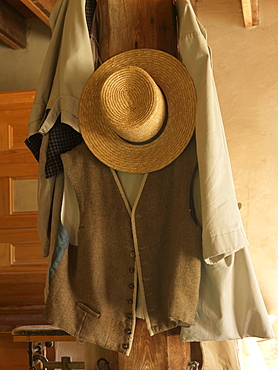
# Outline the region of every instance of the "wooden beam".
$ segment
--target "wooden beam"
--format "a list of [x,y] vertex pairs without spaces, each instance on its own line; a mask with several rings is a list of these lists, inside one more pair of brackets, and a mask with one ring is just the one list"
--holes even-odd
[[250,0],[241,0],[243,16],[244,23],[245,27],[252,27],[252,15],[251,4]]
[[259,24],[259,0],[252,0],[251,2],[252,18],[252,22],[253,26],[258,26]]
[[25,48],[27,44],[26,30],[26,26],[24,17],[19,13],[11,6],[3,0],[0,0],[0,39],[9,46],[15,49]]
[[100,58],[103,62],[109,58],[117,54],[128,50],[144,48],[156,49],[164,51],[175,56],[177,51],[176,36],[176,27],[174,19],[174,10],[172,0],[102,0],[98,2],[97,11],[97,18],[99,26],[99,52]]
[[57,0],[19,0],[27,7],[39,18],[46,24],[49,26],[49,22],[48,19],[51,12]]
[[243,16],[244,24],[246,28],[251,28],[249,27],[257,26],[259,23],[259,9],[258,0],[241,0]]

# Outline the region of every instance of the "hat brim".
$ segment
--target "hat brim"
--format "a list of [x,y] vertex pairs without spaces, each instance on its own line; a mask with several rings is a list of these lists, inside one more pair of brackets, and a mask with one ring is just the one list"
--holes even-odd
[[[172,163],[184,150],[190,141],[195,129],[196,94],[193,82],[187,70],[179,60],[168,53],[152,49],[134,49],[114,56],[101,65],[91,76],[88,80],[81,95],[79,106],[79,124],[82,135],[87,146],[94,155],[107,166],[123,172],[138,173],[143,173],[156,171]],[[101,113],[100,102],[100,94],[103,84],[110,75],[120,69],[131,65],[139,67],[146,71],[153,79],[163,92],[167,103],[167,121],[161,134],[154,140],[145,144],[137,145],[127,142],[118,136],[110,127]]]

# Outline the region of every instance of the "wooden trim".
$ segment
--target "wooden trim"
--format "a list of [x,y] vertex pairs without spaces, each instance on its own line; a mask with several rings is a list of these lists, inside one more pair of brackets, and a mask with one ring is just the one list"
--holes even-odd
[[20,325],[45,325],[47,324],[46,320],[42,317],[42,313],[44,309],[44,305],[31,305],[29,306],[12,306],[0,307],[0,333],[8,333],[12,331],[12,330]]
[[26,30],[26,26],[24,17],[9,4],[5,0],[0,0],[0,39],[6,44],[12,48],[17,49],[26,48],[27,44]]
[[0,110],[10,110],[12,111],[25,109],[29,109],[31,108],[33,104],[36,91],[36,90],[33,89],[31,90],[14,91],[10,92],[0,92]]
[[[40,304],[39,305],[35,305],[17,306],[0,306],[0,314],[13,314],[17,315],[20,312],[37,313],[41,313],[44,309],[45,306]],[[1,276],[3,276],[2,274]]]
[[24,173],[24,176],[37,176],[38,172],[38,164],[35,163],[31,165],[27,166],[26,167],[26,163],[16,163],[11,168],[10,164],[2,164],[0,168],[0,177],[11,177],[18,176],[19,173],[22,174]]

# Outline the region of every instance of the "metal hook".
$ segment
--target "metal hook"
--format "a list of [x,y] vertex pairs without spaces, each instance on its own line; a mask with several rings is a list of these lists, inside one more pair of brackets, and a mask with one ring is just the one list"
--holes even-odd
[[29,348],[27,352],[28,353],[29,361],[29,370],[36,370],[35,364],[33,358],[34,353],[36,353],[41,354],[43,349],[42,343],[40,342],[39,341],[35,347],[34,346],[34,342],[29,342],[28,344],[28,348]]
[[191,361],[193,362],[189,362],[188,365],[189,367],[190,365],[190,369],[188,370],[198,370],[199,368],[199,362],[195,361]]
[[111,370],[109,366],[109,363],[105,358],[101,358],[97,361],[96,370],[101,370],[100,366],[102,361],[103,363],[104,361],[104,366],[109,370]]

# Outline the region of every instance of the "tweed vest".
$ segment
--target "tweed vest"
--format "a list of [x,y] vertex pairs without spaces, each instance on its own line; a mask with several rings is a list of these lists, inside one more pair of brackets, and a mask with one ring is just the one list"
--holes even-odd
[[64,168],[75,190],[80,210],[80,224],[78,236],[78,246],[69,245],[55,273],[50,285],[44,316],[50,323],[85,341],[91,342],[111,350],[129,354],[132,346],[136,320],[136,305],[138,281],[145,309],[147,326],[151,335],[177,327],[180,320],[193,326],[198,297],[200,278],[201,240],[201,231],[195,222],[191,204],[191,187],[192,177],[197,163],[194,137],[182,154],[170,165],[158,171],[145,175],[135,203],[131,210],[116,172],[102,163],[82,144],[62,155]]

